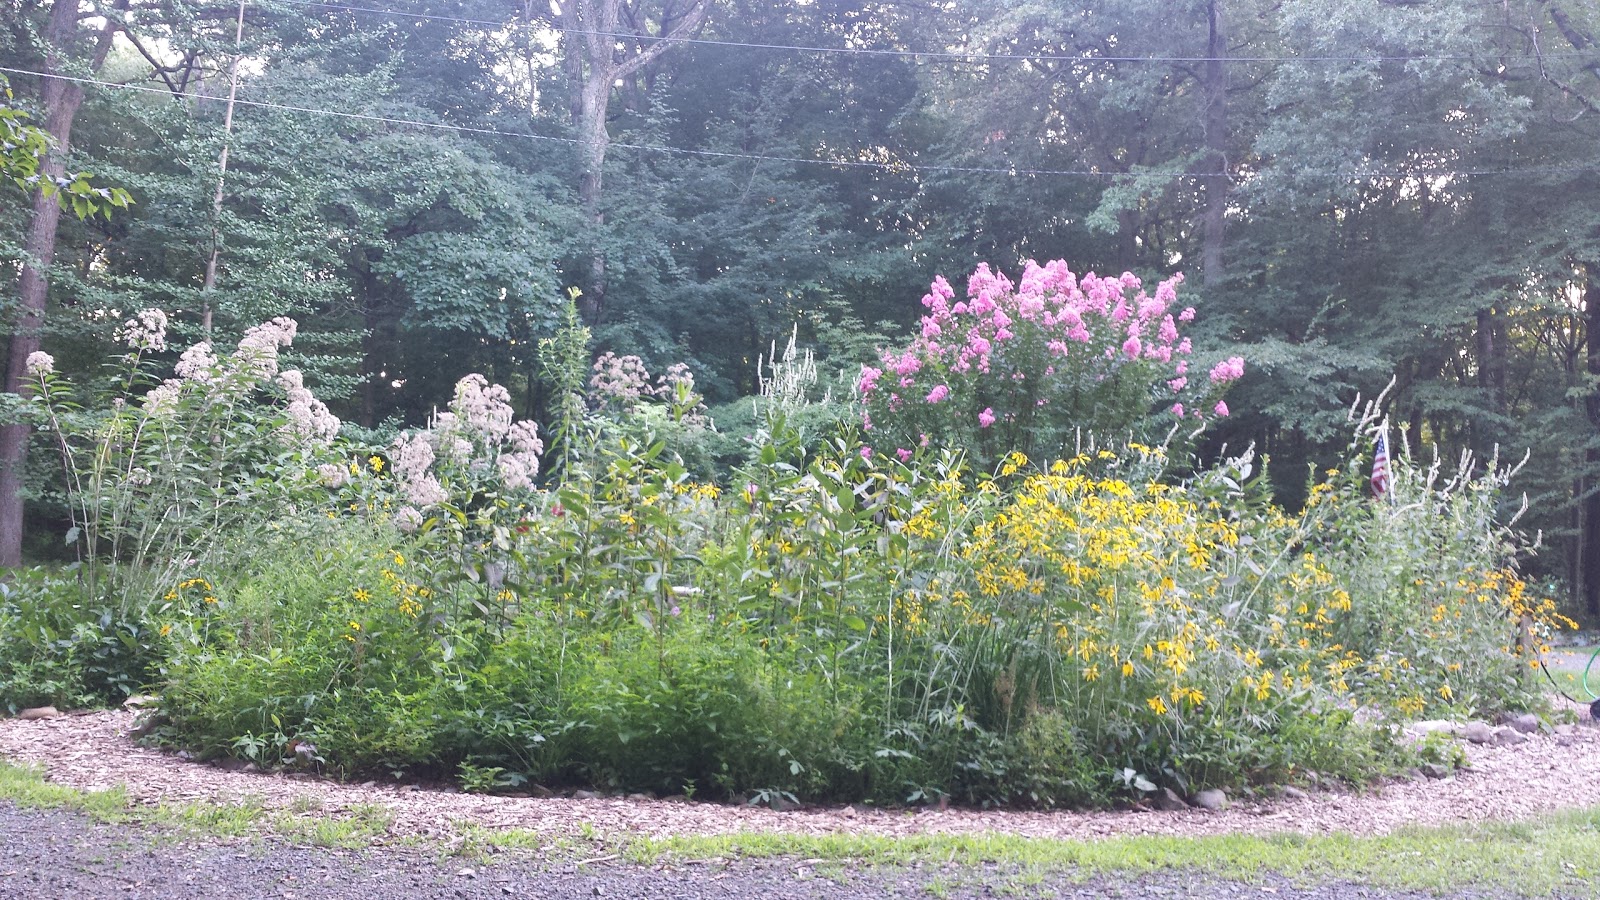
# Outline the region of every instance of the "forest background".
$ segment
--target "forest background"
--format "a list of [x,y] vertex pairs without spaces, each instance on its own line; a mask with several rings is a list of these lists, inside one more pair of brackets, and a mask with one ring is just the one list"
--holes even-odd
[[[1015,273],[1019,260],[1066,258],[1078,272],[1135,272],[1150,282],[1186,271],[1185,302],[1197,305],[1196,342],[1250,362],[1206,448],[1258,446],[1286,504],[1345,448],[1344,413],[1358,393],[1385,395],[1397,442],[1531,458],[1507,494],[1531,499],[1521,525],[1542,533],[1542,549],[1523,569],[1592,614],[1600,611],[1600,308],[1587,302],[1600,270],[1600,10],[1569,0],[1113,0],[1073,5],[1007,0],[875,3],[850,0],[571,0],[567,3],[256,0],[247,3],[7,1],[0,9],[0,66],[22,110],[69,151],[46,162],[128,191],[134,205],[107,218],[44,215],[56,202],[7,187],[0,218],[8,393],[21,388],[26,355],[43,345],[74,378],[96,378],[122,321],[144,307],[169,311],[175,346],[288,314],[301,322],[293,359],[339,416],[374,439],[424,421],[468,371],[509,386],[520,416],[549,420],[552,392],[540,379],[539,339],[555,334],[573,286],[597,353],[638,354],[654,372],[687,362],[719,423],[747,422],[762,357],[796,328],[844,398],[864,363],[906,335],[933,275],[962,276],[983,260]],[[66,512],[51,496],[48,448],[14,424],[0,434],[0,458],[31,460],[28,476],[0,488],[0,563],[63,555]]]

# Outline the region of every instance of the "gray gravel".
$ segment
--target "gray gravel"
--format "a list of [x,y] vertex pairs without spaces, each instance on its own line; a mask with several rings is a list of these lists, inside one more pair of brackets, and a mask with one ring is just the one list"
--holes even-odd
[[[274,898],[278,900],[380,900],[387,898],[592,898],[596,897],[785,900],[789,898],[907,898],[1052,897],[1193,898],[1197,900],[1250,897],[1296,900],[1421,900],[1430,896],[1343,883],[1298,886],[1276,877],[1253,883],[1195,879],[1178,875],[1109,877],[1078,884],[1063,876],[1012,873],[993,867],[927,866],[893,869],[791,860],[740,861],[642,867],[615,862],[583,866],[527,860],[505,860],[487,864],[393,849],[344,850],[304,847],[264,841],[232,845],[190,841],[149,829],[97,824],[76,813],[22,809],[0,802],[0,898],[7,900],[60,900],[64,898]],[[1470,894],[1488,900],[1501,895]]]

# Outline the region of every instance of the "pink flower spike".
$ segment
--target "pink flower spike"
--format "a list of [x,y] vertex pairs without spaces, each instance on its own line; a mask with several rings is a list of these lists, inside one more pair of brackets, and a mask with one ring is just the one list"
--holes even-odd
[[1137,359],[1140,355],[1142,351],[1142,345],[1138,336],[1130,336],[1122,345],[1123,352],[1129,359]]
[[860,449],[860,455],[862,459],[867,460],[871,459],[873,452],[872,448],[869,446],[862,446]]
[[926,402],[933,404],[940,402],[948,397],[950,390],[947,385],[941,384],[931,390],[926,397]]
[[996,416],[991,408],[985,408],[978,416],[978,420],[981,428],[989,428],[996,422]]
[[1184,408],[1182,403],[1175,403],[1171,408],[1171,412],[1177,417],[1182,418],[1184,415]]
[[1226,417],[1230,414],[1229,409],[1224,401],[1219,400],[1214,407],[1215,414],[1222,417]]
[[912,456],[912,451],[902,448],[897,448],[896,453],[902,463],[909,461]]

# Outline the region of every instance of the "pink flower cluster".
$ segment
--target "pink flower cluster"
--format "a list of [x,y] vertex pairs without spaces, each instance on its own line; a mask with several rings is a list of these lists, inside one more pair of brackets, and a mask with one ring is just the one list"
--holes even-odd
[[[1064,437],[1084,428],[1124,434],[1160,406],[1179,418],[1204,419],[1229,413],[1214,394],[1243,375],[1244,361],[1234,356],[1211,369],[1210,383],[1198,383],[1188,374],[1195,348],[1181,329],[1195,318],[1195,310],[1178,303],[1182,274],[1161,281],[1150,293],[1131,272],[1119,276],[1075,275],[1063,260],[1040,263],[1029,260],[1017,282],[981,263],[971,275],[963,296],[943,277],[936,278],[921,301],[925,312],[911,341],[901,348],[883,351],[877,364],[862,367],[856,385],[864,405],[863,428],[889,447],[931,432],[988,445],[1019,440],[1059,448]],[[1012,448],[987,446],[989,453]]]
[[[1170,385],[1175,393],[1183,389],[1191,341],[1179,335],[1179,323],[1193,320],[1194,308],[1176,309],[1176,287],[1184,281],[1181,273],[1159,283],[1153,296],[1143,292],[1139,278],[1128,272],[1114,278],[1089,273],[1078,279],[1063,260],[1040,265],[1029,259],[1019,284],[981,263],[969,279],[966,298],[958,301],[954,288],[942,276],[935,279],[921,303],[929,311],[921,318],[919,334],[903,352],[884,352],[881,367],[864,366],[856,386],[865,399],[886,388],[895,394],[889,405],[894,408],[917,387],[919,374],[934,368],[940,372],[988,374],[1025,329],[1043,336],[1050,359],[1063,360],[1109,342],[1104,352],[1107,367],[1114,369],[1119,359],[1175,364]],[[950,386],[941,382],[925,394],[925,403],[939,403],[950,395]],[[1242,360],[1232,359],[1224,372],[1242,374]],[[1015,371],[1009,376],[1020,382],[1033,373]],[[985,427],[993,423],[994,413],[989,409]],[[1042,375],[1055,374],[1053,365]]]

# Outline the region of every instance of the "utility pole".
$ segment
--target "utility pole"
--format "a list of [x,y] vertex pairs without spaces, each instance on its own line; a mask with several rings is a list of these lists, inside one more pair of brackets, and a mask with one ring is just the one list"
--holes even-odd
[[204,274],[202,286],[202,331],[205,340],[210,341],[213,330],[213,308],[210,297],[214,290],[221,245],[221,225],[220,220],[224,195],[224,185],[228,162],[232,120],[235,106],[238,78],[238,70],[242,54],[242,33],[246,0],[240,0],[236,23],[235,52],[229,65],[229,93],[225,110],[223,140],[219,155],[218,174],[212,207],[211,247]]

